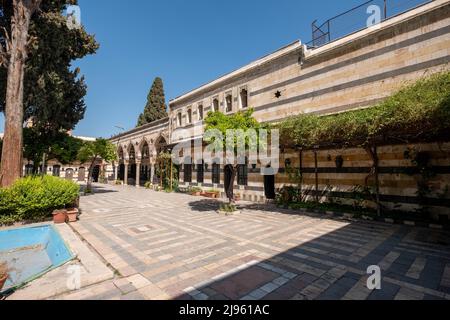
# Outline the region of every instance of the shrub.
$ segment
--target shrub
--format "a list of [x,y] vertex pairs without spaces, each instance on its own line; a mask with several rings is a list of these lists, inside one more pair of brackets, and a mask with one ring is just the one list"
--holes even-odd
[[145,183],[144,186],[146,189],[152,189],[153,187],[153,183],[149,181]]
[[9,224],[21,221],[39,221],[51,216],[52,210],[73,206],[75,204],[79,194],[79,186],[73,182],[50,176],[42,177],[29,177],[18,180],[14,185],[6,189],[0,189],[0,224]]
[[225,203],[220,206],[220,210],[221,212],[230,213],[230,214],[235,212],[237,211],[237,207],[236,206],[232,204]]
[[204,191],[199,187],[190,187],[189,189],[189,193],[193,194],[198,193]]
[[303,114],[289,118],[276,126],[280,129],[281,141],[284,145],[297,145],[307,149],[315,146],[328,147],[340,147],[376,145],[399,141],[406,142],[426,142],[436,140],[447,139],[450,126],[450,72],[442,72],[419,80],[403,88],[382,102],[369,108],[344,112],[339,114],[324,116],[309,114]]

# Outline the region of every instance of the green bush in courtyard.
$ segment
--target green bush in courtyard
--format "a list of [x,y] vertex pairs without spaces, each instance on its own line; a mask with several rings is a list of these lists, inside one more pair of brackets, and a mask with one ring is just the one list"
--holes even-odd
[[9,224],[21,221],[39,221],[51,216],[53,210],[73,206],[79,195],[79,186],[73,182],[50,176],[42,177],[29,177],[18,180],[14,185],[7,189],[0,189],[0,224]]

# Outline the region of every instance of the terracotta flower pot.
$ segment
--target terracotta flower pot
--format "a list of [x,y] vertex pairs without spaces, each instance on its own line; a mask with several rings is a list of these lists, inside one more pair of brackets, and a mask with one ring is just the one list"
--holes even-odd
[[5,284],[8,278],[8,274],[4,274],[6,275],[0,276],[0,291],[1,291]]
[[76,222],[77,222],[79,211],[79,210],[75,208],[67,211],[67,222],[71,223]]
[[56,224],[62,224],[66,222],[66,220],[67,210],[55,210],[53,213],[53,222]]

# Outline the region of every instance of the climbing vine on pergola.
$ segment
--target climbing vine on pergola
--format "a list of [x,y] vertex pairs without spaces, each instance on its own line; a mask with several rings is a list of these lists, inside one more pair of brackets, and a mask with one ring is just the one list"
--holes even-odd
[[377,146],[399,143],[414,143],[448,141],[450,136],[450,72],[441,72],[425,78],[405,87],[382,102],[372,107],[328,116],[308,115],[301,115],[292,117],[276,125],[280,132],[281,142],[285,147],[296,146],[302,150],[315,149],[324,149],[356,147],[362,147],[367,151],[373,161],[373,169],[370,176],[374,176],[376,181],[376,202],[380,213]]

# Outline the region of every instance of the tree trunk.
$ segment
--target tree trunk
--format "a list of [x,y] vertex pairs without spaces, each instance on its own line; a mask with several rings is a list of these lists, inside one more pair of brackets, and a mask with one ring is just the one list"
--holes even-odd
[[11,185],[22,176],[23,146],[23,99],[25,62],[27,58],[27,51],[28,35],[31,16],[40,4],[41,0],[13,0],[14,13],[12,18],[10,47],[8,52],[9,56],[8,62],[8,72],[5,107],[5,134],[3,142],[0,182],[2,187],[7,187]]
[[89,168],[88,173],[87,188],[88,190],[92,190],[93,176],[93,172],[95,165],[96,162],[98,158],[98,156],[95,156]]
[[235,203],[234,194],[234,182],[236,175],[237,170],[236,169],[234,166],[230,165],[229,166],[225,166],[225,170],[231,170],[230,180],[225,182],[229,184],[225,183],[225,189],[226,195],[229,200],[230,203]]

